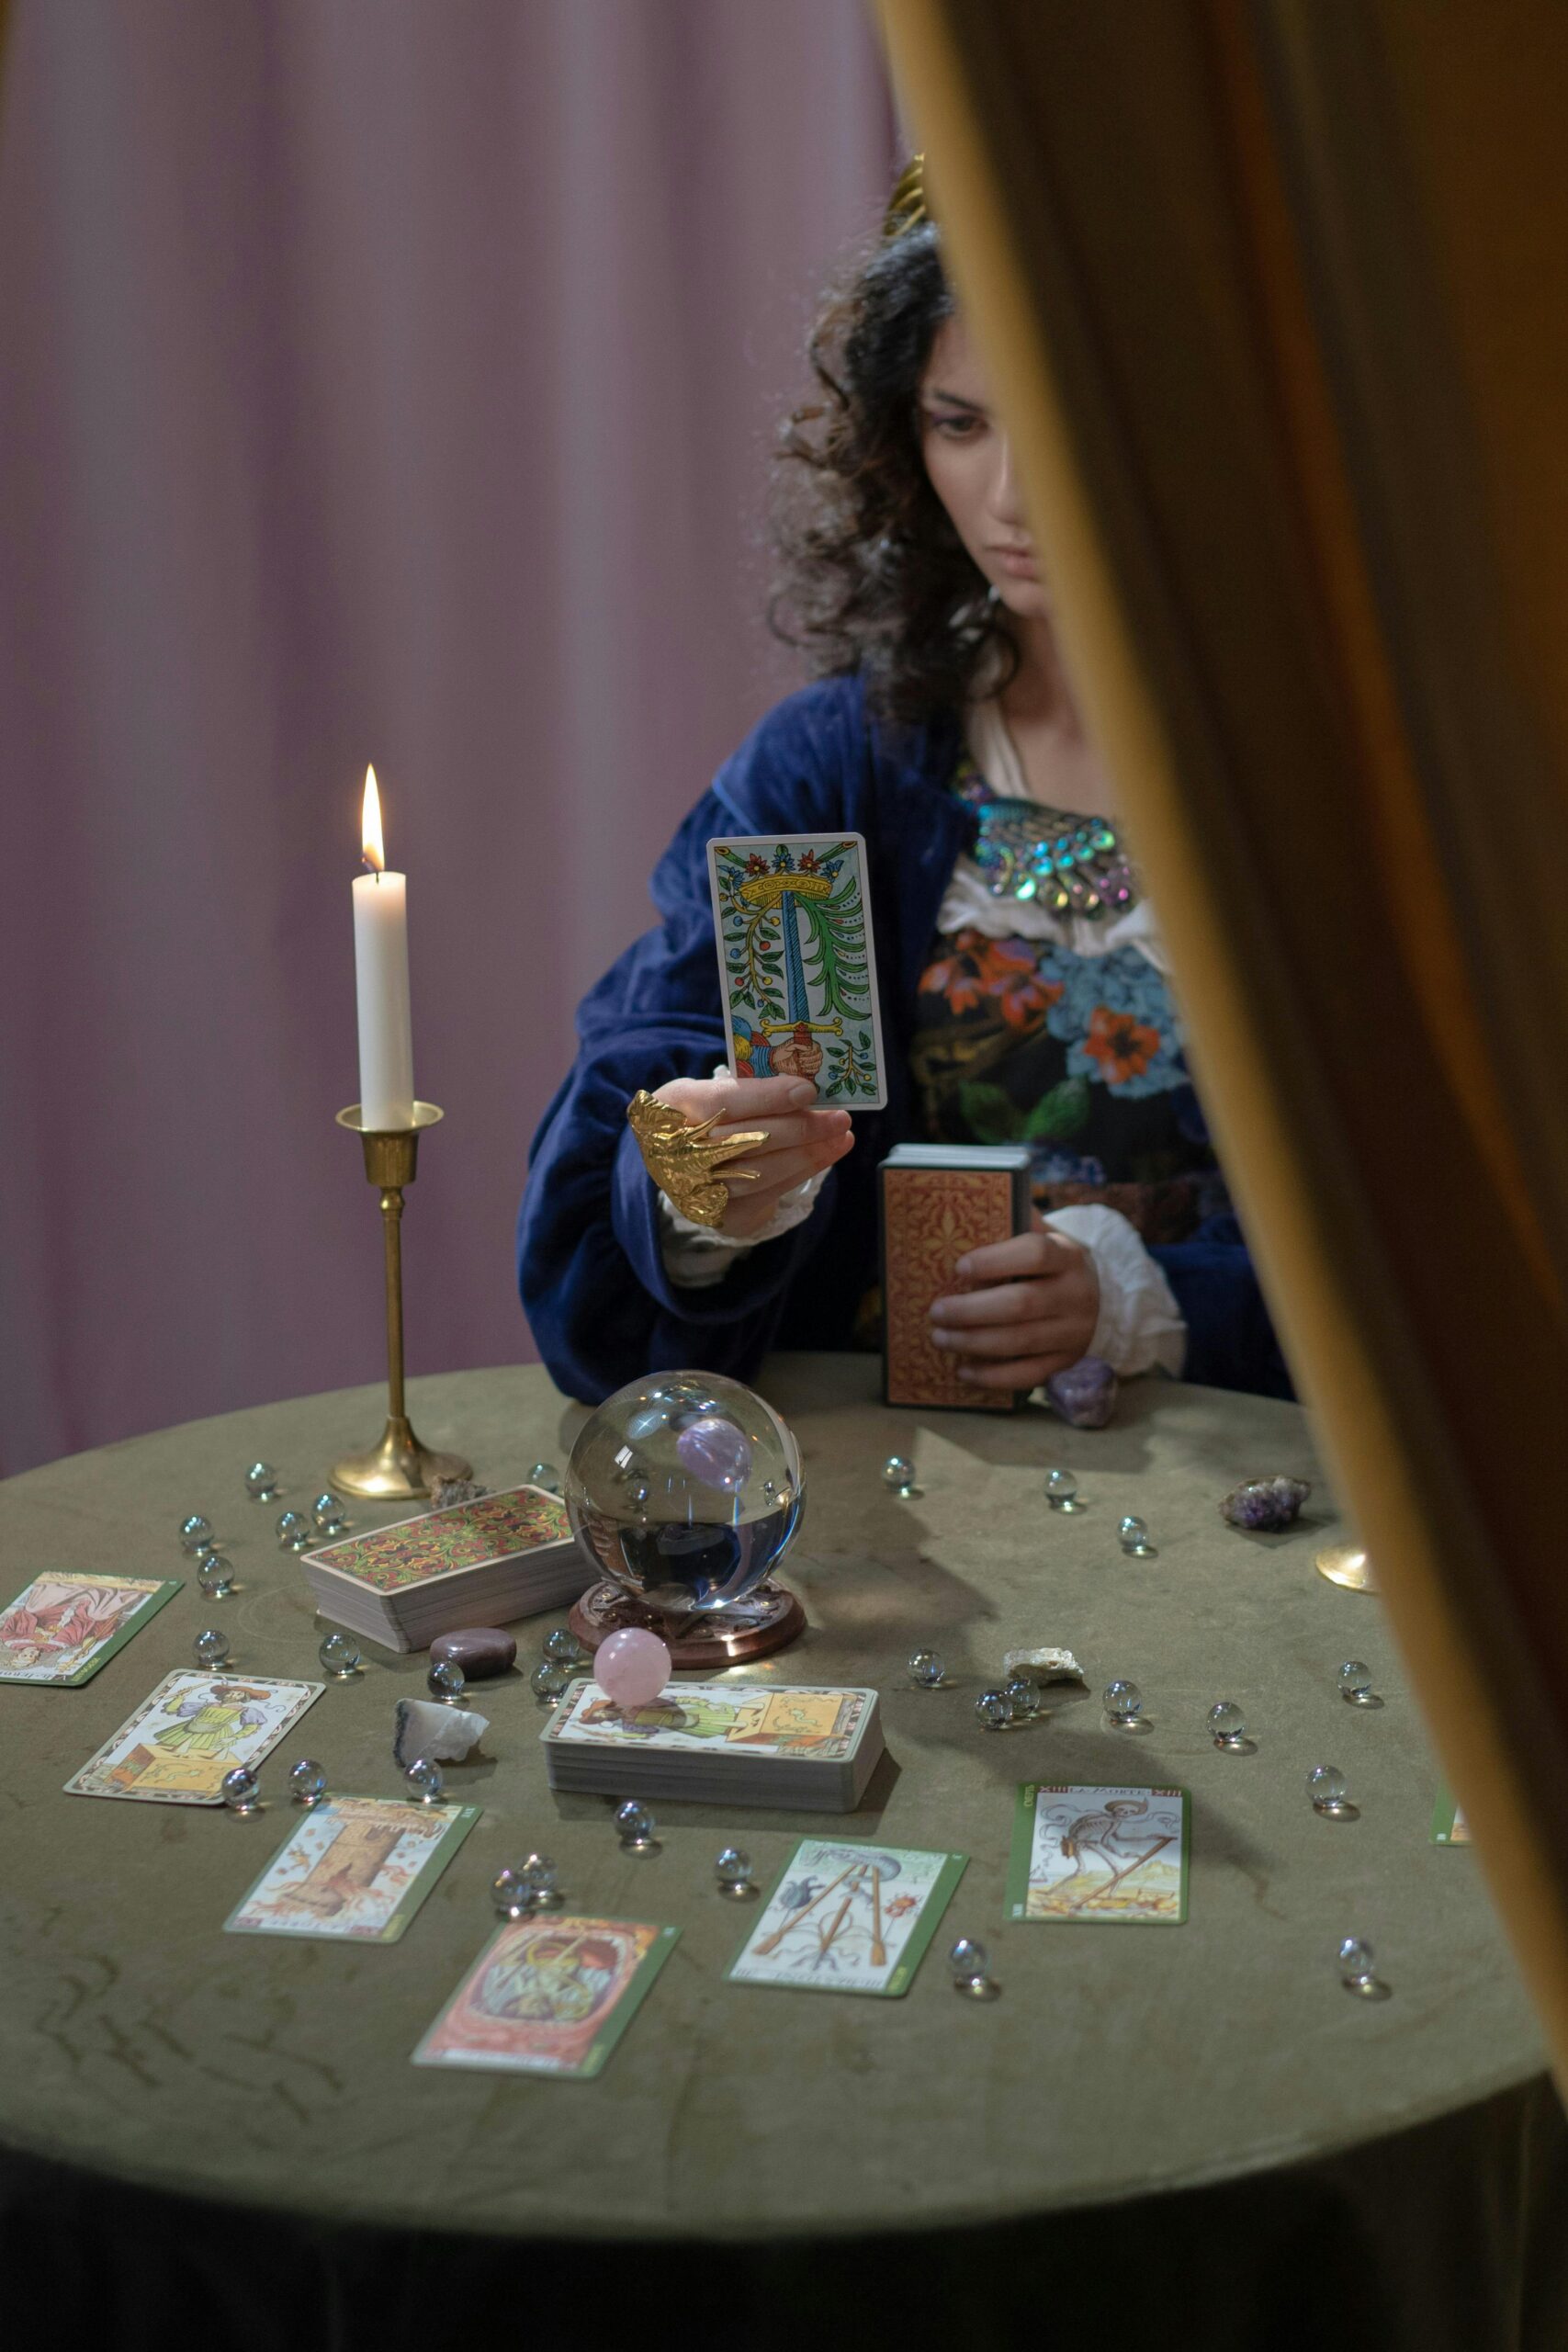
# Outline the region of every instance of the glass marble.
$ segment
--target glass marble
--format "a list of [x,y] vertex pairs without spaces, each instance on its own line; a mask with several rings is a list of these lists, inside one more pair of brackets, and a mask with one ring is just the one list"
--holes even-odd
[[751,1864],[750,1856],[741,1849],[728,1846],[716,1857],[715,1872],[719,1891],[726,1895],[738,1896],[750,1891],[751,1884]]
[[558,1893],[558,1871],[552,1858],[535,1852],[529,1854],[523,1865],[520,1873],[531,1905],[536,1908],[553,1904]]
[[193,1652],[198,1666],[210,1669],[221,1667],[228,1661],[231,1652],[229,1637],[218,1628],[209,1628],[198,1633],[193,1643]]
[[570,1667],[581,1663],[587,1655],[584,1645],[568,1628],[556,1628],[547,1634],[542,1644],[543,1656],[547,1660]]
[[1002,1695],[1009,1702],[1013,1720],[1030,1720],[1039,1713],[1041,1700],[1039,1686],[1030,1678],[1016,1674],[1002,1686]]
[[541,1461],[531,1464],[525,1475],[525,1483],[540,1487],[552,1493],[558,1495],[562,1490],[561,1472],[554,1463]]
[[918,1688],[933,1689],[940,1687],[946,1679],[946,1665],[940,1654],[928,1649],[919,1649],[911,1655],[907,1665],[912,1681]]
[[449,1703],[459,1703],[463,1701],[466,1689],[466,1678],[462,1668],[452,1661],[444,1659],[432,1664],[427,1672],[427,1686],[433,1697]]
[[298,1552],[303,1549],[312,1541],[313,1532],[309,1520],[300,1512],[291,1510],[280,1515],[276,1522],[276,1531],[280,1548]]
[[530,1687],[539,1700],[554,1702],[563,1695],[571,1678],[568,1667],[547,1657],[534,1668],[530,1677]]
[[998,1730],[1007,1727],[1013,1721],[1013,1708],[1010,1701],[1003,1690],[992,1688],[982,1692],[975,1701],[975,1710],[977,1717],[987,1729]]
[[319,1645],[318,1656],[321,1666],[332,1679],[348,1679],[359,1671],[361,1654],[355,1642],[343,1631],[333,1631],[325,1635]]
[[339,1498],[329,1490],[324,1490],[313,1499],[310,1508],[310,1516],[316,1530],[322,1534],[334,1534],[345,1529],[348,1525],[344,1506]]
[[1349,1703],[1364,1706],[1375,1703],[1376,1698],[1370,1669],[1363,1662],[1348,1660],[1338,1669],[1337,1683],[1340,1695]]
[[288,1775],[288,1784],[293,1798],[304,1807],[312,1808],[325,1797],[327,1791],[327,1780],[323,1768],[313,1759],[300,1759],[291,1769]]
[[976,1992],[989,1985],[988,1954],[984,1945],[972,1939],[961,1936],[952,1946],[949,1958],[954,1986],[961,1991]]
[[532,1907],[532,1895],[520,1869],[502,1868],[492,1883],[491,1894],[495,1909],[504,1917],[516,1918],[525,1915]]
[[212,1598],[228,1598],[232,1591],[235,1579],[232,1565],[226,1556],[215,1552],[208,1552],[197,1561],[197,1580],[203,1594]]
[[259,1800],[257,1776],[243,1766],[233,1769],[224,1776],[221,1784],[221,1793],[225,1805],[235,1814],[247,1815],[257,1809]]
[[1242,1744],[1247,1739],[1247,1724],[1243,1711],[1235,1702],[1223,1701],[1214,1704],[1209,1711],[1207,1720],[1210,1732],[1216,1747],[1233,1748]]
[[277,1474],[271,1464],[257,1461],[248,1467],[244,1474],[244,1484],[247,1494],[253,1500],[266,1501],[275,1498],[278,1490]]
[[404,1776],[406,1785],[412,1796],[427,1804],[438,1802],[442,1796],[444,1786],[444,1776],[438,1765],[429,1758],[417,1758],[408,1767]]
[[1334,1814],[1344,1810],[1348,1803],[1348,1786],[1345,1775],[1338,1768],[1329,1765],[1319,1765],[1307,1775],[1307,1788],[1313,1806],[1321,1813]]
[[576,1440],[566,1473],[565,1496],[573,1532],[594,1569],[656,1611],[676,1616],[721,1609],[746,1598],[782,1558],[799,1523],[804,1500],[798,1449],[792,1432],[763,1399],[727,1376],[688,1371],[651,1374],[615,1393],[588,1419]]
[[629,1851],[649,1851],[656,1843],[656,1823],[654,1815],[647,1807],[635,1801],[626,1801],[617,1808],[615,1818],[622,1847]]
[[1063,1512],[1077,1511],[1085,1508],[1077,1495],[1077,1483],[1074,1475],[1066,1469],[1055,1468],[1047,1473],[1044,1484],[1044,1494],[1052,1508]]
[[1342,1979],[1348,1988],[1359,1991],[1376,1984],[1375,1957],[1372,1946],[1362,1938],[1349,1937],[1341,1940],[1338,1949],[1338,1963]]
[[1108,1685],[1101,1695],[1105,1713],[1115,1726],[1126,1728],[1135,1724],[1143,1709],[1143,1696],[1137,1685],[1117,1678]]
[[184,1518],[179,1528],[179,1539],[182,1550],[191,1555],[198,1555],[214,1547],[214,1540],[210,1522],[204,1515],[193,1513]]
[[1126,1515],[1120,1521],[1118,1531],[1119,1541],[1124,1552],[1134,1556],[1149,1556],[1155,1554],[1156,1548],[1149,1540],[1146,1523],[1136,1515]]
[[897,1454],[887,1458],[884,1464],[882,1474],[884,1484],[898,1497],[908,1498],[916,1493],[914,1465],[907,1459]]

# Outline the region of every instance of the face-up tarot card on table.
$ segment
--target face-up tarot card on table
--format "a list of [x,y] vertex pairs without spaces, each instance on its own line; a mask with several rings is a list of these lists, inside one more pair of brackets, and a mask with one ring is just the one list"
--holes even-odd
[[75,1688],[86,1682],[181,1589],[181,1581],[56,1569],[36,1577],[0,1615],[0,1680]]
[[398,1940],[479,1817],[481,1808],[468,1805],[427,1806],[403,1800],[344,1796],[327,1798],[295,1824],[285,1842],[226,1923],[229,1932],[288,1935],[386,1943]]
[[1186,1917],[1188,1867],[1188,1797],[1178,1788],[1023,1784],[1018,1791],[1007,1894],[1008,1914],[1013,1920],[1179,1924]]
[[798,1845],[728,1973],[731,1982],[896,1996],[906,1992],[967,1863],[962,1854],[875,1846],[855,1840],[807,1838]]
[[723,838],[707,844],[730,1068],[739,1078],[803,1075],[815,1080],[821,1103],[854,1109],[885,1107],[886,1091],[863,838],[850,833]]
[[322,1683],[191,1670],[171,1673],[64,1787],[67,1793],[158,1802],[213,1805],[222,1803],[222,1780],[241,1765],[253,1769],[281,1740],[325,1687]]
[[598,2075],[677,1941],[678,1928],[592,1917],[540,1915],[502,1927],[413,2053],[414,2064],[584,2078]]

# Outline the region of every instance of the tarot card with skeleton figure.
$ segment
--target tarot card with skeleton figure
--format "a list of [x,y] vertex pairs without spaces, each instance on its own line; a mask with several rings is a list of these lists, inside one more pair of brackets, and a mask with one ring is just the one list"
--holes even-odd
[[965,1855],[876,1846],[854,1840],[807,1838],[797,1846],[728,1974],[736,1983],[897,1996],[906,1992],[965,1867]]
[[1177,1788],[1024,1784],[1019,1789],[1007,1892],[1008,1917],[1016,1921],[1119,1922],[1139,1924],[1179,1924],[1186,1918],[1189,1801],[1186,1792]]
[[715,838],[707,845],[730,1069],[739,1078],[805,1076],[815,1081],[820,1102],[853,1109],[882,1109],[886,1100],[874,945],[867,892],[865,842],[858,833]]
[[471,1805],[426,1805],[393,1798],[328,1797],[295,1824],[283,1845],[225,1925],[230,1932],[288,1935],[388,1944],[398,1940],[479,1817],[481,1809]]

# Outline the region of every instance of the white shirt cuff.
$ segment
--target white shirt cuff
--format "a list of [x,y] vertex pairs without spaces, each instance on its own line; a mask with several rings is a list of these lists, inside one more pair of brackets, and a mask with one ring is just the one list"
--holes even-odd
[[1120,1376],[1129,1377],[1158,1368],[1179,1378],[1186,1350],[1187,1329],[1168,1280],[1130,1221],[1120,1213],[1101,1204],[1079,1204],[1047,1213],[1045,1223],[1089,1249],[1100,1283],[1100,1316],[1089,1352],[1104,1359]]
[[824,1169],[782,1196],[769,1224],[753,1235],[737,1236],[705,1227],[683,1216],[663,1192],[659,1194],[661,1258],[671,1283],[685,1288],[707,1287],[719,1283],[740,1254],[790,1232],[810,1216],[827,1172]]

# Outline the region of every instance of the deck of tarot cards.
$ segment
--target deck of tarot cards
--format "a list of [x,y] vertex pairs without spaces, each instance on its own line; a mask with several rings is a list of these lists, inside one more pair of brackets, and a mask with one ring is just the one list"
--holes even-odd
[[733,1683],[670,1683],[655,1701],[639,1707],[621,1707],[586,1679],[571,1683],[543,1732],[548,1783],[555,1790],[649,1799],[752,1804],[844,1813],[857,1806],[884,1749],[877,1692],[872,1689]]
[[536,1487],[523,1486],[333,1543],[301,1555],[305,1577],[321,1616],[396,1651],[423,1650],[438,1634],[466,1627],[496,1624],[572,1602],[601,1572],[575,1544],[560,1498]]
[[897,1146],[880,1166],[886,1402],[890,1405],[988,1410],[1010,1410],[1021,1400],[1014,1392],[974,1386],[959,1379],[957,1358],[933,1346],[929,1311],[935,1298],[972,1287],[956,1274],[956,1262],[968,1250],[1028,1231],[1031,1222],[1030,1151],[1022,1146],[956,1146],[908,1144]]

